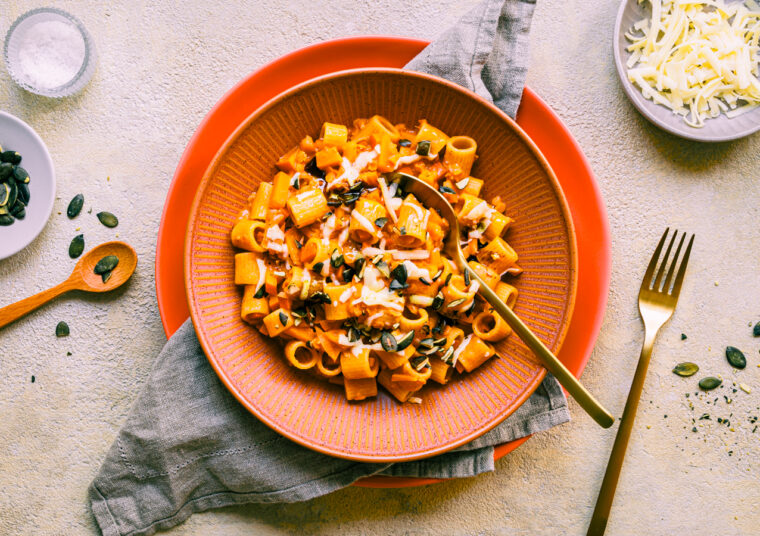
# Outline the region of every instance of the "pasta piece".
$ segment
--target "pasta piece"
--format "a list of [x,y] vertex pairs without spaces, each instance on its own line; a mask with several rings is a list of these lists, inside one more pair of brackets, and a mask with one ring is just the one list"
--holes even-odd
[[368,348],[364,348],[354,347],[353,349],[341,352],[340,359],[340,364],[343,376],[347,379],[360,379],[374,377],[378,374],[377,360],[370,357],[370,352]]
[[401,402],[406,402],[414,391],[406,390],[397,383],[391,380],[393,373],[392,369],[382,369],[377,376],[377,383],[379,383],[397,399]]
[[234,258],[235,270],[235,284],[240,285],[256,285],[257,288],[264,284],[266,272],[264,264],[259,254],[250,252],[236,254]]
[[420,141],[430,141],[430,147],[429,154],[438,154],[448,141],[449,137],[439,129],[434,127],[424,120],[422,120],[418,131],[415,137],[415,144],[419,145]]
[[500,281],[494,290],[497,295],[510,309],[514,307],[518,296],[518,291],[515,287],[504,282]]
[[470,267],[483,281],[490,288],[495,290],[500,280],[500,274],[496,272],[491,268],[473,260],[468,263]]
[[316,152],[316,166],[324,170],[330,167],[339,167],[342,162],[342,157],[335,147],[329,147]]
[[359,401],[371,397],[377,396],[377,383],[375,378],[353,379],[344,378],[344,386],[347,400],[352,400]]
[[330,299],[332,303],[325,304],[324,309],[325,318],[328,320],[343,320],[350,317],[349,306],[347,299],[342,298],[348,294],[348,298],[356,290],[351,284],[339,285],[328,284],[324,286],[324,291]]
[[387,212],[384,206],[375,200],[363,197],[356,202],[354,210],[351,213],[351,218],[349,226],[349,238],[362,244],[367,243],[372,244],[376,243],[379,239],[378,233],[380,229],[375,222],[382,218],[386,218]]
[[315,188],[308,188],[289,198],[287,202],[287,206],[291,217],[297,227],[300,228],[318,221],[328,212],[327,200],[322,192]]
[[457,361],[457,367],[462,367],[465,371],[470,372],[481,365],[492,356],[494,355],[494,348],[476,336],[471,336],[462,349],[458,349],[459,353]]
[[270,310],[267,298],[255,298],[257,291],[257,285],[245,285],[241,308],[241,318],[248,323],[253,323],[261,319],[268,314]]
[[399,231],[400,235],[397,239],[398,244],[403,247],[416,249],[424,245],[426,240],[427,226],[429,215],[429,211],[422,206],[412,194],[406,197],[401,205],[396,227]]
[[498,237],[492,240],[483,248],[478,252],[477,257],[481,263],[488,266],[498,273],[501,274],[516,263],[518,257],[515,251],[502,239]]
[[263,318],[263,323],[270,337],[277,337],[286,330],[294,325],[293,317],[290,312],[282,309],[278,309]]
[[446,151],[444,157],[443,162],[455,179],[465,177],[469,175],[473,164],[476,158],[477,143],[472,138],[465,136],[455,136],[448,139],[446,146]]
[[303,370],[311,369],[315,366],[320,357],[317,352],[302,341],[296,340],[287,343],[285,346],[285,354],[287,361],[294,367]]
[[329,378],[341,374],[341,368],[339,360],[333,358],[326,353],[323,353],[317,361],[316,364],[316,369],[321,376]]
[[503,236],[509,228],[514,220],[499,212],[494,211],[490,217],[490,222],[485,231],[486,238],[493,239]]
[[396,162],[398,159],[398,152],[397,147],[391,139],[391,135],[383,134],[380,141],[380,153],[377,160],[377,170],[383,172],[389,172],[394,171]]
[[266,250],[261,243],[266,232],[266,226],[264,222],[256,220],[242,219],[235,224],[231,233],[231,240],[234,246],[248,251],[263,252]]
[[269,201],[272,191],[272,183],[261,182],[255,195],[250,202],[249,209],[249,218],[255,220],[266,220],[267,212],[269,205]]
[[324,145],[328,147],[342,147],[347,142],[348,136],[348,131],[347,126],[324,122],[319,136],[323,141]]
[[282,172],[278,172],[273,179],[271,195],[269,201],[269,208],[281,208],[285,207],[289,193],[290,184],[291,184],[292,177],[286,173]]
[[454,368],[439,359],[430,359],[431,370],[431,374],[430,378],[431,380],[443,385],[447,383],[452,378]]
[[481,339],[490,342],[498,342],[509,336],[512,332],[511,328],[501,316],[495,312],[490,310],[479,313],[475,318],[472,324],[472,329],[474,334]]
[[399,140],[400,136],[398,129],[385,118],[379,115],[376,115],[371,117],[359,134],[359,138],[369,138],[372,145],[376,145],[380,143],[383,136],[388,136],[391,142],[395,144]]

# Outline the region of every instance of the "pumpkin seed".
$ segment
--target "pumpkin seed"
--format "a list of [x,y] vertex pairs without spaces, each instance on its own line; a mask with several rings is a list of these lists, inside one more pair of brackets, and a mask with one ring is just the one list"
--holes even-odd
[[21,201],[24,205],[28,205],[30,200],[30,192],[28,184],[22,183],[17,183],[18,192],[17,199]]
[[0,161],[9,163],[13,165],[16,165],[20,163],[22,159],[21,155],[17,151],[7,150],[0,153]]
[[0,180],[4,180],[12,175],[14,171],[14,166],[7,162],[2,162],[0,165]]
[[69,335],[70,333],[70,329],[67,323],[63,321],[60,321],[57,325],[55,331],[55,333],[57,337],[64,337]]
[[375,264],[376,268],[380,271],[382,275],[389,279],[390,275],[390,272],[388,264],[384,261],[382,260]]
[[67,215],[69,218],[73,218],[77,216],[81,211],[83,206],[84,201],[84,197],[81,193],[74,196],[71,200],[68,206],[67,211]]
[[466,298],[460,298],[462,299],[458,299],[451,302],[447,305],[447,308],[454,308],[458,306],[463,304],[466,300]]
[[396,352],[398,347],[397,341],[393,334],[387,331],[383,331],[381,335],[380,341],[382,346],[385,351],[390,352]]
[[254,299],[260,299],[264,297],[266,293],[265,285],[261,285],[263,286],[259,287],[254,295]]
[[717,388],[723,381],[715,377],[710,376],[704,378],[699,381],[699,387],[704,390],[711,390]]
[[29,183],[29,175],[27,171],[23,167],[19,166],[15,166],[13,170],[13,175],[16,181],[18,182]]
[[340,267],[340,266],[344,264],[344,257],[336,247],[331,254],[330,264],[336,269]]
[[282,326],[286,326],[288,321],[288,317],[285,313],[281,312],[279,314],[279,319]]
[[0,186],[0,207],[4,207],[7,206],[10,195],[10,188],[8,184],[2,183]]
[[441,358],[441,360],[445,363],[450,363],[451,360],[454,352],[454,350],[453,346],[450,346]]
[[324,263],[322,262],[318,262],[313,265],[312,270],[317,273],[321,274],[324,266]]
[[381,228],[385,226],[388,220],[388,218],[380,217],[382,218],[377,218],[374,223],[377,227]]
[[84,249],[85,244],[83,234],[79,234],[73,238],[70,244],[68,252],[71,259],[77,258],[81,255]]
[[402,284],[406,283],[408,275],[407,269],[405,264],[401,263],[396,266],[390,274],[392,278]]
[[6,226],[11,225],[15,221],[13,216],[11,216],[7,214],[0,214],[0,226]]
[[97,214],[97,216],[101,223],[107,227],[112,228],[116,227],[118,224],[118,220],[116,216],[109,212],[101,212]]
[[10,208],[15,204],[18,196],[18,187],[15,181],[9,181],[6,185],[8,188],[9,192],[7,200],[6,206]]
[[431,305],[434,310],[439,310],[442,305],[443,305],[444,301],[444,297],[442,293],[438,291],[438,294],[434,297],[433,302]]
[[415,153],[418,155],[421,156],[428,156],[430,152],[431,142],[427,140],[422,140],[418,142]]
[[753,328],[753,336],[758,337],[760,337],[760,322],[757,322]]
[[398,339],[396,351],[400,352],[406,349],[412,342],[414,338],[415,332],[412,330],[399,340]]
[[728,346],[725,351],[726,357],[730,365],[734,367],[734,368],[743,369],[746,367],[746,359],[743,353],[738,349],[732,346]]
[[678,364],[674,367],[673,372],[678,375],[684,377],[688,377],[694,375],[699,369],[698,365],[690,362],[683,362]]
[[25,205],[18,199],[15,204],[9,209],[9,213],[18,219],[23,219],[25,216]]
[[100,275],[104,273],[112,270],[118,265],[119,261],[118,257],[114,255],[109,255],[104,257],[98,261],[94,268],[94,273]]
[[326,172],[318,167],[316,163],[316,155],[305,165],[304,170],[307,173],[317,178],[325,179]]
[[407,139],[400,139],[398,143],[399,146],[402,147],[410,147],[412,143],[411,140]]
[[419,344],[419,346],[421,346],[429,348],[433,347],[434,343],[434,339],[429,337],[428,338],[422,339]]
[[469,287],[470,285],[471,280],[470,277],[470,273],[468,269],[465,269],[464,272],[464,281],[465,285]]
[[101,273],[102,282],[105,284],[110,279],[112,275],[112,271],[108,271],[102,274]]
[[401,290],[409,287],[409,285],[405,283],[401,283],[397,280],[393,279],[395,280],[392,280],[389,286],[390,290],[393,291]]
[[469,177],[465,177],[465,178],[455,183],[456,187],[460,190],[463,190],[467,185],[469,181]]
[[443,185],[439,187],[439,192],[442,193],[455,194],[456,192],[448,186]]

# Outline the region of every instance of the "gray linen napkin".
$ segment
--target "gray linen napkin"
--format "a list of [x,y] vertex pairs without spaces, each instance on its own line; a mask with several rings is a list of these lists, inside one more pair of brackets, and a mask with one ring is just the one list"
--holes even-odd
[[[544,430],[570,420],[564,393],[555,379],[549,375],[535,393],[506,421],[474,441],[448,453],[418,461],[393,464],[358,463],[320,454],[291,442],[254,418],[226,389],[211,368],[197,340],[192,323],[188,320],[171,338],[157,358],[149,378],[90,487],[89,498],[94,518],[104,535],[148,535],[179,524],[195,512],[236,504],[304,501],[342,488],[365,476],[379,475],[448,478],[471,476],[494,469],[492,446]],[[528,34],[534,3],[530,0],[485,0],[407,65],[409,69],[431,73],[456,82],[490,100],[512,117],[516,113],[525,79]]]

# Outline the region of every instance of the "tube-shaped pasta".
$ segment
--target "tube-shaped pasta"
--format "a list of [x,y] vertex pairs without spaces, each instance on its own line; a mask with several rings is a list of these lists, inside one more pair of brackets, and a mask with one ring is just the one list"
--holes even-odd
[[303,324],[299,326],[293,326],[284,331],[282,335],[290,338],[304,342],[309,342],[314,340],[316,336],[315,330],[308,326]]
[[[378,356],[388,369],[395,369],[401,367],[405,363],[415,354],[415,348],[413,345],[409,345],[402,352],[387,352],[383,350],[374,350],[373,353]],[[401,335],[397,332],[394,332],[394,336],[398,339]]]
[[399,321],[401,331],[406,332],[413,330],[421,329],[428,321],[428,314],[426,309],[412,305],[406,307],[398,319]]
[[330,167],[339,167],[342,162],[342,157],[335,147],[327,147],[321,150],[316,153],[316,166],[324,170]]
[[296,171],[298,165],[306,156],[304,152],[297,146],[295,146],[277,161],[276,165],[280,170],[291,173]]
[[300,228],[318,221],[328,212],[328,208],[327,201],[322,191],[316,188],[304,188],[300,193],[288,198],[287,207],[294,222],[296,227]]
[[231,240],[234,246],[248,251],[263,252],[267,250],[260,244],[266,232],[266,224],[261,220],[241,219],[234,226],[231,233]]
[[252,323],[259,320],[268,314],[270,310],[267,298],[254,298],[257,291],[257,285],[245,285],[241,308],[241,318],[248,323]]
[[294,325],[294,321],[289,311],[282,309],[278,309],[263,318],[263,323],[270,337],[276,337]]
[[377,374],[377,370],[373,371],[373,367],[370,361],[370,353],[369,349],[355,347],[350,350],[341,352],[340,359],[341,370],[345,379],[359,379],[373,377]]
[[329,256],[329,243],[320,238],[313,237],[308,239],[301,249],[300,252],[300,259],[309,269],[313,269],[314,264],[327,261]]
[[404,200],[400,207],[398,219],[396,227],[401,234],[397,239],[398,244],[404,247],[411,248],[419,248],[425,244],[428,219],[428,210],[423,207],[411,193]]
[[269,207],[269,201],[272,191],[272,183],[261,182],[255,194],[252,199],[250,199],[248,219],[261,220],[265,220],[267,215],[267,211]]
[[465,136],[454,136],[449,138],[446,144],[446,151],[443,160],[444,165],[455,178],[461,178],[469,175],[473,164],[476,158],[477,143],[471,137]]
[[363,400],[369,397],[373,397],[377,395],[377,383],[375,377],[359,379],[349,379],[344,377],[344,387],[347,400]]
[[499,212],[494,211],[490,217],[490,223],[485,231],[486,238],[491,239],[503,236],[509,228],[511,224],[515,220]]
[[479,366],[494,355],[494,348],[475,335],[471,335],[467,344],[463,349],[459,350],[459,355],[457,361],[457,367],[461,366],[465,371],[470,372]]
[[348,136],[348,131],[347,126],[325,122],[322,126],[319,137],[321,138],[325,146],[341,147],[347,142]]
[[389,172],[394,170],[396,162],[398,159],[398,151],[397,147],[389,135],[383,134],[380,141],[380,153],[377,159],[377,170],[381,172]]
[[490,342],[497,342],[504,339],[511,334],[512,329],[500,315],[495,312],[490,310],[486,310],[478,314],[472,323],[472,329],[474,334],[481,339]]
[[378,232],[380,228],[374,223],[380,218],[384,218],[388,215],[384,206],[373,199],[362,197],[356,202],[354,210],[352,211],[349,226],[349,237],[356,242],[373,244],[379,240]]
[[405,390],[396,383],[391,380],[392,375],[394,374],[394,370],[390,369],[381,369],[377,377],[377,381],[398,400],[401,402],[405,402],[411,395],[414,391]]
[[341,347],[339,346],[327,336],[326,332],[322,331],[317,331],[317,341],[315,342],[332,360],[337,361],[339,360],[341,351]]
[[500,280],[500,274],[496,273],[494,270],[487,266],[473,260],[468,263],[470,267],[477,275],[481,277],[488,287],[495,289]]
[[477,257],[480,262],[490,267],[496,272],[501,274],[516,263],[518,255],[502,238],[498,237],[490,241],[485,247],[478,251]]
[[329,297],[332,303],[324,305],[325,320],[343,320],[349,318],[350,314],[348,304],[348,299],[351,295],[351,289],[354,288],[351,284],[340,285],[326,284],[324,287],[324,291]]
[[272,182],[272,189],[271,196],[269,200],[269,208],[283,208],[286,204],[289,192],[291,177],[289,174],[282,172],[278,172],[275,176]]
[[316,368],[319,374],[324,377],[334,377],[341,373],[340,363],[338,359],[334,359],[326,353],[322,353],[316,363]]
[[455,187],[460,194],[466,194],[477,197],[479,196],[483,185],[483,180],[470,176],[466,177],[467,181],[463,188],[459,188],[458,184],[465,179],[462,179],[455,182]]
[[301,255],[300,251],[301,251],[299,244],[301,244],[300,239],[300,234],[296,229],[292,228],[285,231],[285,240],[288,250],[288,254],[291,264],[295,266],[301,266],[302,264],[300,259]]
[[304,342],[299,340],[295,340],[287,343],[285,347],[285,355],[288,362],[294,367],[302,370],[306,370],[314,367],[319,359],[320,357],[318,353]]
[[425,120],[421,120],[419,128],[414,140],[417,145],[421,141],[430,141],[430,147],[429,154],[438,154],[446,144],[449,138],[448,136],[439,129],[431,125]]
[[369,138],[372,146],[376,145],[380,143],[384,135],[388,136],[391,142],[395,143],[398,142],[400,135],[398,129],[385,118],[379,115],[375,115],[370,118],[360,132],[358,138]]
[[495,288],[495,292],[500,299],[511,309],[513,308],[516,302],[518,295],[518,291],[515,287],[504,282],[500,281]]
[[258,253],[248,252],[236,254],[234,258],[235,272],[234,282],[238,285],[257,285],[257,287],[265,282],[266,269],[262,259]]
[[446,384],[451,378],[453,374],[453,367],[436,358],[432,358],[429,360],[431,367],[431,374],[430,379],[440,384]]
[[452,347],[456,349],[465,339],[464,331],[457,327],[452,326],[448,326],[444,332],[444,336],[447,340],[445,348]]

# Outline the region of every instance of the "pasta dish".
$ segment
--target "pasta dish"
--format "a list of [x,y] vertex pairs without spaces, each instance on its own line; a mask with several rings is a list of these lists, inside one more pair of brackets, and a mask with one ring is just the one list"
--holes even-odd
[[403,193],[396,174],[409,173],[439,190],[454,207],[463,233],[459,238],[470,268],[512,308],[517,298],[517,288],[501,280],[505,274],[518,275],[517,254],[503,238],[513,220],[504,214],[506,205],[498,196],[486,201],[482,192],[483,181],[470,175],[477,153],[477,142],[468,136],[449,136],[423,119],[413,129],[376,115],[368,119],[356,119],[351,126],[324,123],[317,140],[308,135],[276,162],[278,170],[271,182],[261,182],[230,232],[233,245],[242,250],[234,259],[235,284],[243,286],[241,317],[268,337],[283,339],[285,357],[292,366],[343,386],[347,400],[360,400],[377,395],[378,383],[401,402],[421,403],[417,394],[428,381],[446,384],[455,373],[470,373],[494,355],[494,345],[512,333],[506,322],[476,295],[480,284],[443,255],[443,243],[450,226],[436,211],[425,208],[412,194]]

